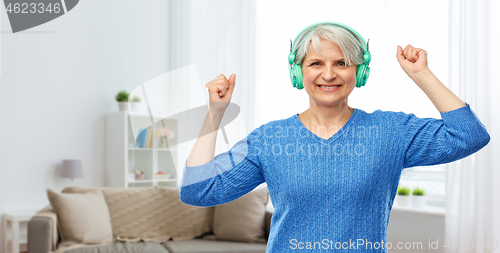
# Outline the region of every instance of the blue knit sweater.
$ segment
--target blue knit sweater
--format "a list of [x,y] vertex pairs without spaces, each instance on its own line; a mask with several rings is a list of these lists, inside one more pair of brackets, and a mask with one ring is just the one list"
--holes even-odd
[[274,210],[266,252],[293,252],[307,250],[315,252],[338,250],[350,252],[387,252],[387,247],[397,248],[396,242],[387,242],[387,229],[391,210],[402,170],[410,167],[443,164],[458,160],[476,152],[489,143],[490,135],[466,102],[466,106],[441,114],[442,119],[420,118],[412,114],[379,110],[369,113],[355,108],[347,123],[335,134],[326,140],[316,135],[307,129],[296,114],[286,119],[272,121],[255,129],[245,138],[234,145],[229,151],[215,156],[211,162],[198,166],[184,166],[184,173],[181,181],[180,198],[183,203],[206,207],[219,205],[235,200],[266,181]]

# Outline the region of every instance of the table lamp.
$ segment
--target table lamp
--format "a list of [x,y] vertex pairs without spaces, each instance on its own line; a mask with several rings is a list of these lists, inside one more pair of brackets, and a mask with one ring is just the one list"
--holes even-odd
[[76,178],[83,178],[83,169],[81,160],[63,160],[62,169],[60,175],[63,178],[71,178],[71,185],[73,185],[73,179]]

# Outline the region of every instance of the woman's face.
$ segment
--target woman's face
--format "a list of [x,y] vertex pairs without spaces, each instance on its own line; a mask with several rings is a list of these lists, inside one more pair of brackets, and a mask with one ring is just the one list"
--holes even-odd
[[[324,39],[320,39],[322,49],[318,55],[311,43],[302,64],[303,80],[303,86],[313,101],[320,105],[328,106],[341,104],[343,101],[347,102],[347,98],[354,88],[356,83],[356,76],[357,66],[353,64],[351,67],[347,66],[342,52],[340,48],[336,43]],[[323,88],[320,85],[328,86],[341,85],[337,88]]]

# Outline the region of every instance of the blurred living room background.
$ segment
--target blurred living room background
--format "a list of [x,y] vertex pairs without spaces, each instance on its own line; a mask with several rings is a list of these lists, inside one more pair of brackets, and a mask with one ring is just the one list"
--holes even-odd
[[[114,175],[126,172],[108,168],[111,159],[118,159],[110,154],[109,117],[120,112],[114,96],[121,90],[132,91],[158,76],[188,68],[198,76],[192,83],[169,83],[167,96],[159,98],[169,113],[181,112],[208,104],[205,84],[222,73],[227,77],[236,73],[236,86],[232,102],[241,108],[237,118],[227,128],[227,137],[219,130],[216,154],[227,151],[226,138],[230,147],[256,128],[272,120],[285,119],[310,107],[306,91],[294,89],[290,83],[287,59],[291,41],[305,27],[316,22],[331,21],[343,23],[355,29],[367,40],[372,57],[370,77],[366,86],[353,91],[349,100],[350,106],[370,112],[377,110],[400,111],[422,117],[441,118],[440,114],[424,93],[404,72],[396,59],[396,45],[411,45],[427,50],[429,67],[436,76],[461,99],[469,104],[478,117],[485,125],[491,137],[490,143],[477,153],[460,161],[442,165],[404,169],[400,186],[425,188],[427,200],[424,207],[398,206],[396,202],[391,213],[388,235],[388,241],[444,241],[457,238],[500,240],[500,200],[498,196],[500,175],[499,145],[500,118],[494,113],[500,109],[498,75],[500,51],[495,48],[500,38],[500,2],[495,0],[422,0],[418,1],[372,0],[271,1],[255,0],[232,1],[228,0],[150,0],[146,1],[84,0],[63,17],[19,33],[12,33],[4,5],[0,13],[0,85],[4,95],[0,102],[0,215],[22,211],[39,210],[49,203],[44,189],[60,190],[72,184],[93,187],[111,186]],[[183,164],[196,140],[190,140],[179,145],[176,154],[172,156],[174,179],[182,178]],[[80,160],[83,176],[72,179],[61,177],[64,159]],[[0,228],[0,253],[4,250],[6,230]],[[26,224],[21,224],[20,233],[26,235]],[[467,252],[494,252],[490,248]],[[133,183],[124,183],[123,187],[138,187]],[[153,180],[147,186],[163,185]],[[2,217],[0,227],[6,227],[6,221]],[[445,247],[432,252],[445,252]],[[448,252],[463,252],[451,248]],[[402,249],[390,251],[413,251]]]

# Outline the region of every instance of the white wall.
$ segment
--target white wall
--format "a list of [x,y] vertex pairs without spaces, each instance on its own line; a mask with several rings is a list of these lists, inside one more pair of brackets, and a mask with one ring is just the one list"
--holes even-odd
[[[85,179],[75,179],[74,184],[84,186],[100,186],[104,185],[105,127],[104,113],[119,110],[113,96],[121,89],[131,90],[150,78],[171,70],[168,64],[168,34],[169,2],[162,0],[134,1],[106,0],[84,0],[65,15],[50,22],[21,33],[12,34],[3,3],[1,9],[1,67],[0,86],[1,90],[0,111],[0,215],[11,210],[40,209],[48,203],[44,188],[59,190],[71,184],[70,180],[60,179],[58,173],[63,159],[81,159],[84,167]],[[4,233],[0,229],[0,253],[4,247]],[[3,218],[0,227],[4,226]]]

